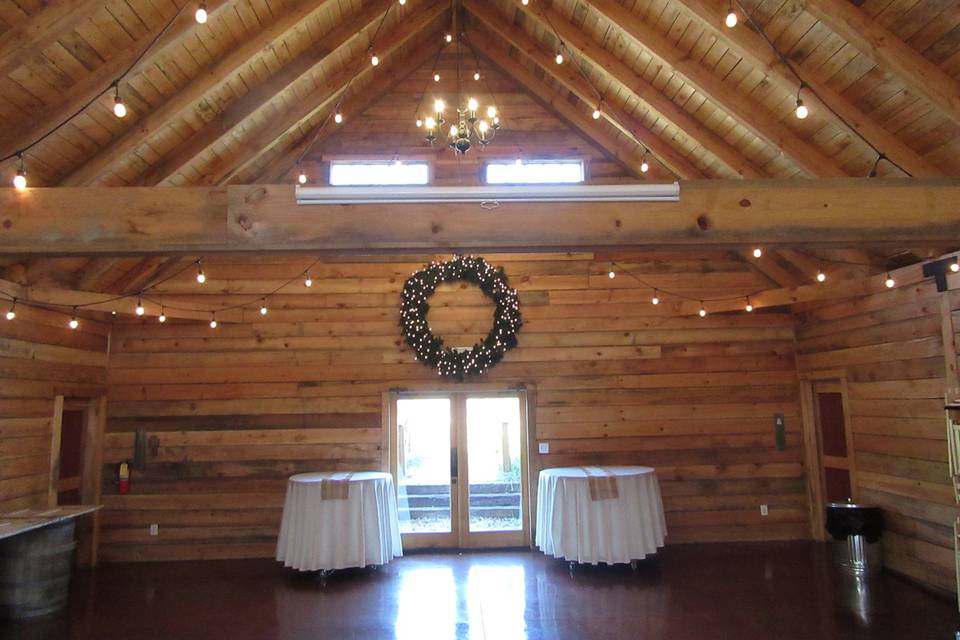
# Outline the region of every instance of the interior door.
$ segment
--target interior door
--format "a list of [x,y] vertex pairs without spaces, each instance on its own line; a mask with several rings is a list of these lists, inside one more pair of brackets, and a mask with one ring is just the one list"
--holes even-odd
[[821,463],[821,476],[825,502],[841,502],[854,498],[853,464],[851,435],[847,427],[845,396],[841,382],[816,382],[813,387],[819,452]]
[[521,546],[529,544],[525,400],[524,392],[468,392],[393,394],[392,411],[391,467],[397,486],[400,527],[405,548],[443,547],[450,548]]

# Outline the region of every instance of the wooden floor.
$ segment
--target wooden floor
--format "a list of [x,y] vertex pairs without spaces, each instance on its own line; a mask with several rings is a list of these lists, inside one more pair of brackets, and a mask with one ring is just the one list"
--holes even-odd
[[111,565],[77,576],[67,612],[58,618],[28,624],[0,626],[0,639],[43,638],[257,640],[280,639],[360,639],[436,640],[466,638],[474,640],[551,639],[783,639],[952,638],[958,621],[956,604],[888,574],[861,584],[834,571],[822,546],[809,543],[749,543],[729,545],[686,545],[667,548],[633,574],[628,567],[581,567],[571,579],[565,564],[528,551],[411,555],[377,571],[359,570],[333,575],[325,589],[307,576],[293,575],[267,560]]

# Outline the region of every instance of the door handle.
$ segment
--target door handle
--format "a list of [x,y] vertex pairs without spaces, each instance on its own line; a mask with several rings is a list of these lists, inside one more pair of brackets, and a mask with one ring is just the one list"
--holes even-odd
[[457,450],[454,446],[450,450],[450,473],[451,481],[456,482],[458,475],[458,459]]

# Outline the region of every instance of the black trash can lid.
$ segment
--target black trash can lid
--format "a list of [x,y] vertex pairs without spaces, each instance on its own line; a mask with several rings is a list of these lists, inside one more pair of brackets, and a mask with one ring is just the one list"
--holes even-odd
[[865,537],[867,542],[874,543],[879,540],[883,527],[882,510],[874,506],[860,505],[849,501],[830,503],[826,509],[827,514],[826,529],[835,540],[845,540],[852,535],[860,535]]

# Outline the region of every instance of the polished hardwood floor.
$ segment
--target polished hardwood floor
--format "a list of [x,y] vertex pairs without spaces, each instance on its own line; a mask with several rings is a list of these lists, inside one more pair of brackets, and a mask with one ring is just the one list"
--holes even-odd
[[238,640],[299,639],[372,640],[386,638],[401,640],[642,639],[694,640],[699,639],[953,639],[958,622],[956,601],[934,595],[890,574],[861,582],[832,568],[824,545],[800,542],[673,546],[642,562],[636,574],[628,567],[580,566],[571,577],[564,562],[526,551],[412,554],[380,569],[347,571],[331,576],[325,588],[309,576],[292,573],[267,560],[111,565],[77,575],[67,611],[56,617],[24,624],[0,624],[0,639]]

